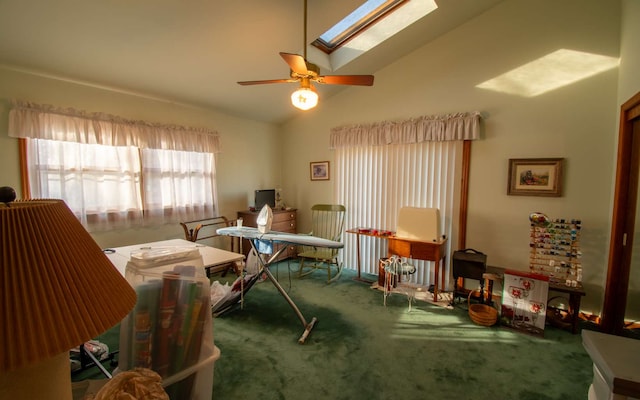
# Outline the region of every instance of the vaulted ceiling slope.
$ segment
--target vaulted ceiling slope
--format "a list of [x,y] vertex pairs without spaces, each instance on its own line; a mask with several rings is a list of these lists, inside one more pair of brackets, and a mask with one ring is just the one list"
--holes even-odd
[[[288,99],[296,84],[264,85],[257,87],[242,87],[236,81],[288,77],[288,71],[278,52],[303,53],[303,0],[198,0],[194,1],[160,0],[112,1],[60,0],[42,1],[0,0],[0,67],[171,101],[215,109],[222,112],[259,121],[281,123],[303,112],[294,108]],[[326,74],[371,74],[485,11],[503,0],[436,0],[438,9],[336,71],[321,70]],[[308,36],[309,43],[358,6],[362,0],[308,0]],[[370,89],[323,85],[317,89],[322,101],[342,90],[365,90]]]

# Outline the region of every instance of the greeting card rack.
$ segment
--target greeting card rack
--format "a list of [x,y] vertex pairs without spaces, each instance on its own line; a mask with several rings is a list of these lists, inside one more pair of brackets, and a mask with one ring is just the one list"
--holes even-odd
[[581,219],[557,219],[541,223],[536,223],[532,221],[530,231],[530,272],[548,276],[551,282],[563,283],[568,286],[577,287],[582,280],[582,272],[580,243]]

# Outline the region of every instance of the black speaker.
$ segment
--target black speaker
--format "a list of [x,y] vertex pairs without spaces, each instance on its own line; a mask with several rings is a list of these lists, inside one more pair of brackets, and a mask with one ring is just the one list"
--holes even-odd
[[452,259],[453,261],[453,275],[455,280],[460,277],[482,281],[483,279],[483,275],[486,271],[486,264],[487,256],[483,253],[473,249],[465,249],[454,251]]
[[467,298],[468,290],[463,287],[458,287],[458,278],[478,280],[480,285],[480,293],[479,297],[480,301],[483,301],[484,295],[484,282],[483,275],[486,271],[486,262],[487,256],[483,253],[473,249],[464,249],[460,250],[454,251],[452,258],[454,283],[454,291],[451,305],[454,305],[457,297]]

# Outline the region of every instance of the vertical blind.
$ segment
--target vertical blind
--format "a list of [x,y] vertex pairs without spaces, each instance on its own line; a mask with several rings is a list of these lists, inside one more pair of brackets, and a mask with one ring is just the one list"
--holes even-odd
[[[440,209],[440,232],[448,238],[446,254],[451,254],[452,244],[457,242],[462,162],[463,140],[473,140],[479,136],[479,112],[435,117],[427,117],[394,123],[388,122],[366,126],[343,127],[332,130],[331,142],[335,152],[335,202],[347,206],[346,229],[360,227],[396,231],[398,214],[401,207],[423,207]],[[378,275],[378,260],[387,255],[387,240],[360,235],[361,272]],[[357,268],[357,235],[345,234],[344,239],[345,247],[342,255],[345,268]],[[418,268],[414,280],[421,285],[433,284],[434,266],[433,261],[410,260]],[[446,288],[451,283],[449,256],[444,271]]]

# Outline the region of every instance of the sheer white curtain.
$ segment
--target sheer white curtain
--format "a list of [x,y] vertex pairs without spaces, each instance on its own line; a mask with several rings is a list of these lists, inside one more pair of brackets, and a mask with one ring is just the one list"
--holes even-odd
[[174,125],[159,124],[142,121],[130,120],[104,113],[94,113],[68,108],[61,108],[48,105],[41,105],[28,102],[14,100],[9,115],[9,136],[20,138],[34,138],[90,144],[99,144],[113,146],[133,146],[139,148],[145,148],[214,153],[220,152],[219,136],[217,132],[204,129],[193,128]]
[[215,154],[219,152],[219,135],[213,131],[129,120],[102,113],[95,113],[18,101],[14,101],[9,114],[9,135],[27,140],[27,165],[31,197],[63,198],[85,226],[92,231],[138,224],[175,222],[181,219],[194,219],[214,216],[218,209],[215,179]]
[[29,139],[27,143],[29,186],[33,197],[63,199],[82,223],[93,230],[103,230],[115,225],[127,226],[142,224],[141,195],[140,187],[141,175],[138,151],[135,147],[97,145],[39,139]]
[[214,198],[216,198],[215,181],[215,166],[213,154],[163,150],[146,149],[142,151],[142,171],[144,179],[144,209],[149,210],[148,215],[155,221],[172,222],[207,218],[215,215]]
[[[479,134],[480,113],[465,113],[442,116],[431,116],[397,122],[385,122],[369,125],[360,125],[336,128],[331,132],[331,147],[335,149],[335,201],[347,207],[346,226],[350,228],[363,227],[396,230],[399,209],[404,206],[438,208],[440,212],[441,232],[448,237],[447,254],[451,253],[451,247],[457,240],[462,158],[463,141],[477,139]],[[378,259],[386,256],[386,241],[362,236],[360,249],[363,273],[378,274]],[[433,262],[411,260],[418,269],[416,280],[421,286],[433,283]],[[357,249],[356,236],[346,234],[345,239],[344,262],[347,267],[355,268],[357,264]],[[448,264],[444,272],[448,287],[450,276]]]

